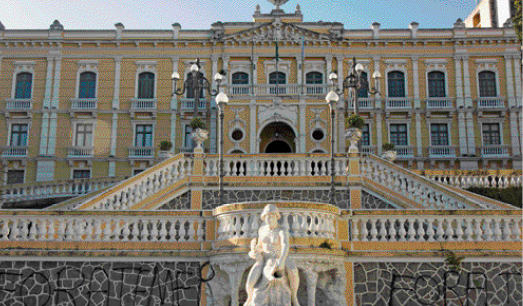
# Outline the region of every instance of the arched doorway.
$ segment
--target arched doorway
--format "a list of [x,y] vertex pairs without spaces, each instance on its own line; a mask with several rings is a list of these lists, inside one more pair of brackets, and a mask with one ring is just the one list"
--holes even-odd
[[283,122],[273,122],[264,127],[260,134],[260,147],[259,149],[261,153],[292,153],[296,152],[296,145],[295,143],[296,135],[292,127],[287,124]]

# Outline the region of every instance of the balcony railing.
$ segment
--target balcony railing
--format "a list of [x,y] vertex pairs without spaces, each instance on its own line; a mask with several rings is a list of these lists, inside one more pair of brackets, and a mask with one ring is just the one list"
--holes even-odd
[[505,98],[503,97],[492,97],[488,98],[486,97],[482,97],[477,99],[477,107],[480,108],[505,108]]
[[33,100],[31,99],[7,99],[6,102],[6,109],[9,110],[27,110],[32,109]]
[[94,147],[90,146],[72,146],[74,147],[69,147],[67,148],[68,152],[68,158],[92,158],[94,155]]
[[97,100],[99,99],[93,98],[73,98],[75,99],[71,99],[71,109],[74,110],[90,110],[97,109]]
[[[193,98],[182,98],[180,99],[181,105],[181,109],[184,110],[193,110],[194,108],[195,99]],[[203,99],[200,99],[198,107],[199,110],[206,110],[207,100]]]
[[324,95],[327,93],[328,85],[324,84],[306,84],[302,85],[298,84],[258,84],[254,85],[228,85],[226,89],[226,93],[231,96],[238,95],[267,95],[271,96],[276,95]]
[[[372,98],[358,98],[358,105],[359,109],[373,109],[374,107],[374,99]],[[354,105],[353,101],[349,101],[348,103],[348,107],[351,109],[355,108],[354,107]]]
[[400,97],[402,98],[392,98],[388,97],[387,99],[386,97],[386,109],[408,109],[412,108],[411,102],[413,98]]
[[509,155],[509,146],[505,145],[489,145],[487,146],[482,146],[481,149],[481,156],[484,157],[508,157]]
[[374,156],[377,152],[377,147],[375,146],[362,146],[362,153],[365,154],[374,154]]
[[395,150],[397,153],[397,157],[400,158],[409,158],[414,157],[414,147],[412,146],[395,146]]
[[3,147],[1,148],[2,154],[0,155],[4,158],[20,158],[27,157],[28,148],[27,146],[19,147],[10,146],[8,147]]
[[153,147],[130,147],[129,150],[129,158],[154,158],[155,156],[155,148]]
[[429,149],[429,157],[434,158],[443,158],[447,157],[448,158],[452,157],[456,157],[456,146],[430,146]]
[[434,96],[434,98],[430,98],[426,99],[426,105],[427,109],[433,109],[448,108],[452,108],[453,106],[453,102],[454,98],[442,97],[435,98]]
[[504,188],[522,186],[522,179],[521,174],[509,174],[505,175],[495,174],[490,175],[488,174],[484,175],[462,174],[444,174],[438,175],[430,174],[432,175],[427,175],[427,177],[441,183],[445,184],[459,188],[466,189],[470,187],[499,188]]
[[157,108],[157,99],[131,99],[131,109],[134,110],[153,110]]

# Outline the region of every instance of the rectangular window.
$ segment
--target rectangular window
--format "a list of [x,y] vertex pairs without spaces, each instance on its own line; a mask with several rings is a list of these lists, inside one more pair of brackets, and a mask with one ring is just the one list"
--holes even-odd
[[185,128],[185,148],[193,148],[193,142],[191,137],[192,129],[190,125],[186,125]]
[[91,124],[77,124],[76,127],[76,131],[75,146],[80,147],[88,147],[92,146],[93,129],[93,125]]
[[365,124],[362,128],[362,137],[361,142],[362,146],[370,146],[370,131],[369,124]]
[[85,179],[90,178],[91,174],[91,171],[89,170],[73,170],[73,179]]
[[152,136],[153,126],[151,125],[136,125],[135,147],[152,147]]
[[449,145],[448,136],[448,125],[446,124],[431,124],[431,144],[434,146],[445,146]]
[[7,184],[23,184],[24,182],[24,175],[25,171],[23,170],[8,170],[7,173]]
[[27,146],[27,140],[28,124],[12,124],[11,127],[11,131],[10,146],[13,147],[23,147]]
[[390,142],[395,145],[398,146],[406,146],[408,145],[407,124],[390,124]]
[[501,145],[500,124],[498,123],[483,123],[482,127],[483,139],[484,145]]

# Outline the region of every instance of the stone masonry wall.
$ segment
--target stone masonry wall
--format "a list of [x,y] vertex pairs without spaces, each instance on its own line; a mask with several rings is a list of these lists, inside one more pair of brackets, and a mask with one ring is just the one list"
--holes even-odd
[[148,262],[134,263],[112,262],[44,262],[2,261],[0,265],[0,306],[64,306],[68,305],[79,306],[110,306],[133,305],[139,306],[168,305],[200,305],[202,283],[209,280],[201,276],[201,270],[207,265],[196,262]]
[[521,306],[523,302],[522,293],[522,262],[512,263],[462,263],[460,268],[456,270],[443,263],[425,262],[418,263],[354,263],[354,290],[357,306],[401,306],[450,305],[460,306],[467,305],[485,305],[489,306],[502,305]]

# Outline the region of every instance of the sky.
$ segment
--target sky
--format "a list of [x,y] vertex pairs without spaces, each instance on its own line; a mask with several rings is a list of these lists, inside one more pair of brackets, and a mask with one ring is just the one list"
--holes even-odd
[[[50,24],[57,18],[67,29],[114,29],[114,23],[122,22],[126,29],[172,29],[171,25],[176,22],[180,23],[183,29],[209,29],[213,22],[251,21],[256,4],[260,4],[262,13],[268,13],[275,7],[266,0],[0,0],[0,20],[7,29],[48,29]],[[465,19],[475,7],[477,0],[291,0],[281,7],[287,12],[295,12],[296,4],[300,4],[305,21],[334,21],[343,23],[346,29],[369,29],[373,22],[381,22],[381,28],[407,28],[412,21],[418,22],[421,28],[451,28],[458,18]]]

